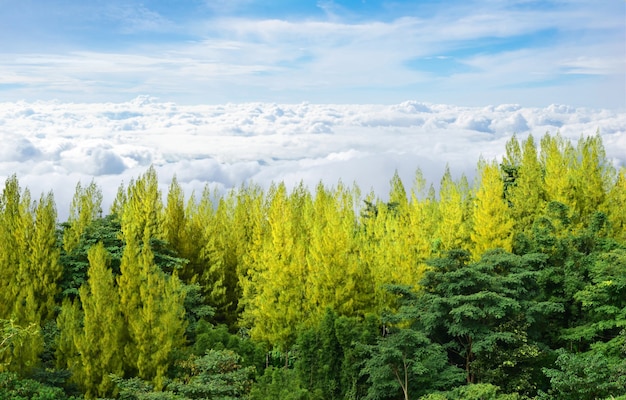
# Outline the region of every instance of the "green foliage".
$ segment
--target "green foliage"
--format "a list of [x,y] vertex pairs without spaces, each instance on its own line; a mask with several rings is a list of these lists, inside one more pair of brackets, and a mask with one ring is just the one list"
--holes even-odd
[[195,341],[192,347],[193,354],[200,356],[211,350],[227,350],[235,352],[240,358],[240,363],[245,367],[253,366],[259,370],[264,366],[266,353],[263,347],[259,344],[253,341],[243,332],[236,334],[230,333],[226,325],[221,325],[215,326],[202,319],[197,325],[195,332]]
[[[0,200],[0,368],[40,382],[2,378],[36,398],[38,390],[58,396],[57,385],[73,395],[78,386],[85,397],[116,396],[135,399],[232,398],[356,399],[369,398],[508,398],[542,396],[569,398],[623,396],[626,325],[625,169],[617,175],[608,161],[599,136],[582,137],[576,145],[559,135],[547,135],[536,145],[532,135],[521,142],[511,138],[501,165],[481,160],[478,166],[480,177],[471,186],[465,177],[455,180],[447,169],[437,193],[418,171],[409,197],[397,172],[391,179],[387,201],[371,193],[364,200],[358,187],[318,185],[312,192],[302,184],[289,191],[285,183],[276,183],[267,191],[249,184],[224,195],[206,188],[198,202],[193,194],[188,200],[175,178],[170,185],[165,206],[154,167],[119,191],[109,216],[101,216],[102,195],[96,185],[77,186],[67,221],[58,226],[52,193],[33,200],[27,188],[22,191],[15,175],[6,180]],[[496,246],[513,251],[485,251]]]
[[370,384],[367,394],[366,399],[388,399],[397,398],[401,394],[404,399],[410,399],[437,389],[447,388],[461,382],[463,378],[463,374],[461,370],[448,364],[448,358],[445,350],[441,345],[432,342],[419,325],[417,319],[417,308],[421,306],[418,297],[409,288],[398,286],[388,288],[398,296],[399,308],[398,312],[385,315],[383,321],[384,336],[379,337],[375,345],[369,345],[369,357],[365,362],[361,373],[367,377]]
[[296,343],[298,358],[295,366],[302,381],[310,392],[318,392],[325,399],[334,399],[345,398],[342,392],[341,379],[341,374],[343,358],[343,349],[336,335],[335,323],[337,319],[337,314],[328,309],[318,327],[301,332]]
[[586,400],[590,400],[612,396],[621,396],[626,395],[626,360],[623,356],[617,359],[595,351],[577,354],[561,349],[557,351],[558,356],[555,363],[556,368],[545,368],[544,373],[550,378],[551,388],[547,394],[543,393],[543,398],[550,398]]
[[0,399],[23,400],[67,400],[74,399],[74,397],[68,397],[61,388],[46,386],[34,380],[28,379],[20,379],[15,373],[5,372],[0,372]]
[[[70,296],[73,300],[78,294],[78,289],[86,282],[89,263],[88,258],[88,253],[90,248],[98,243],[102,243],[110,258],[110,267],[115,275],[119,275],[120,271],[120,265],[124,244],[119,235],[121,228],[119,221],[114,215],[109,215],[92,220],[83,230],[77,243],[70,252],[61,251],[61,261],[64,270],[60,285],[64,297]],[[66,224],[64,229],[69,229]]]
[[242,367],[240,364],[241,358],[231,350],[210,350],[202,357],[192,356],[186,360],[179,362],[179,376],[166,382],[165,388],[157,391],[154,385],[138,378],[124,379],[118,376],[113,376],[112,379],[119,391],[119,398],[128,400],[203,399],[229,400],[246,397],[250,390],[255,370],[255,367]]
[[310,400],[311,396],[308,390],[304,389],[301,385],[297,373],[293,369],[269,367],[265,369],[264,373],[259,378],[250,391],[250,400],[271,400],[275,399],[294,400]]
[[[430,337],[444,344],[450,353],[452,363],[464,365],[467,383],[482,382],[481,369],[497,367],[490,362],[493,350],[499,348],[510,354],[518,351],[531,357],[539,352],[525,352],[520,348],[527,348],[528,342],[524,335],[519,335],[518,331],[536,324],[548,315],[560,311],[559,305],[551,302],[537,302],[535,282],[537,274],[532,268],[543,259],[534,255],[518,256],[498,250],[486,253],[480,261],[468,264],[469,254],[462,251],[450,252],[447,258],[432,260],[433,269],[427,272],[422,284],[424,291],[420,297],[422,311],[419,316],[422,325]],[[507,373],[513,374],[518,372],[512,367]],[[515,360],[510,360],[511,365],[515,365]],[[502,380],[509,379],[503,375]]]

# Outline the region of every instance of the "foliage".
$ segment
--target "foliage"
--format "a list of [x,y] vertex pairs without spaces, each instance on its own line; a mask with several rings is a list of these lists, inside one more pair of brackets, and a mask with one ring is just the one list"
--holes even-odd
[[340,182],[332,188],[321,183],[314,188],[277,182],[267,190],[250,183],[224,193],[206,186],[201,195],[186,196],[175,177],[165,195],[154,168],[119,189],[108,216],[102,214],[102,193],[95,183],[77,185],[67,221],[59,225],[52,192],[36,198],[20,186],[15,174],[6,180],[0,199],[0,366],[6,386],[33,396],[60,396],[59,386],[68,394],[130,398],[299,398],[304,399],[423,398],[585,398],[623,396],[626,323],[626,219],[623,206],[626,195],[626,170],[615,171],[597,134],[572,142],[558,134],[509,140],[501,163],[479,159],[474,183],[445,171],[437,189],[417,170],[410,192],[396,172],[385,199]]
[[68,397],[61,388],[46,386],[34,380],[28,379],[20,379],[15,373],[7,372],[0,372],[0,399],[23,400],[71,400],[75,397]]

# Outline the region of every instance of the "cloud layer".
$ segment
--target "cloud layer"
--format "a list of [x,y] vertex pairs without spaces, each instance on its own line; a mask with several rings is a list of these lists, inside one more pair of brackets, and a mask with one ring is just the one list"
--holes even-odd
[[502,105],[477,108],[409,101],[393,105],[282,104],[258,103],[188,106],[161,102],[149,97],[140,97],[123,103],[98,103],[22,102],[0,103],[0,178],[16,173],[22,185],[30,188],[34,196],[53,189],[61,218],[65,217],[76,183],[94,180],[101,185],[107,202],[111,202],[119,185],[141,174],[151,165],[155,166],[165,189],[174,174],[188,193],[201,190],[206,183],[223,190],[252,181],[265,186],[280,180],[292,186],[301,181],[313,188],[320,180],[330,184],[356,182],[363,191],[372,190],[384,197],[391,177],[396,169],[408,187],[418,166],[432,183],[437,183],[447,163],[457,176],[462,173],[473,176],[478,157],[496,158],[502,155],[505,144],[515,132],[521,139],[531,133],[536,137],[558,132],[575,141],[582,135],[601,134],[609,157],[616,166],[626,165],[626,114],[612,111],[554,105],[544,108],[529,108],[516,105]]

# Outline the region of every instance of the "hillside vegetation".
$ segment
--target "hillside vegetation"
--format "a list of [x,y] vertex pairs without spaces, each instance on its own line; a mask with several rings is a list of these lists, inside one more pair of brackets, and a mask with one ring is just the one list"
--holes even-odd
[[33,199],[28,190],[20,187],[17,176],[7,178],[0,200],[0,398],[28,399],[101,398],[140,399],[548,399],[606,399],[626,395],[626,169],[616,170],[606,157],[600,135],[583,137],[575,144],[558,135],[545,134],[538,142],[531,136],[521,142],[513,136],[501,161],[478,160],[476,182],[445,172],[436,191],[418,170],[409,190],[397,175],[391,178],[389,194],[381,197],[346,185],[289,188],[278,182],[266,190],[250,184],[220,196],[208,189],[187,199],[175,178],[165,194],[160,192],[154,168],[120,189],[109,212],[102,212],[102,194],[96,184],[77,185],[68,220],[58,226],[53,193]]

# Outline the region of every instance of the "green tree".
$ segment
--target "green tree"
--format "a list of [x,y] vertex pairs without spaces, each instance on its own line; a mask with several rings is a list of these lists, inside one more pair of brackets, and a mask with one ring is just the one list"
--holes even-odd
[[398,313],[383,315],[384,331],[384,336],[380,337],[376,345],[370,346],[370,357],[365,363],[361,374],[367,375],[370,385],[366,399],[375,399],[398,398],[399,393],[406,400],[422,395],[434,390],[447,388],[461,382],[463,378],[463,371],[448,364],[448,358],[444,347],[431,341],[424,331],[416,323],[416,308],[420,307],[416,295],[405,287],[395,286],[390,289],[397,295],[400,305]]
[[[520,329],[530,330],[547,316],[561,310],[558,304],[536,301],[538,289],[535,284],[536,272],[546,258],[535,255],[516,256],[498,249],[485,254],[478,262],[468,264],[469,254],[463,251],[452,251],[447,257],[431,261],[433,269],[427,272],[422,283],[424,290],[419,297],[423,308],[419,315],[420,322],[432,340],[443,344],[448,350],[453,364],[463,365],[467,383],[477,383],[484,378],[483,370],[496,368],[490,361],[494,348],[500,347],[513,354],[515,350],[528,345],[516,331]],[[508,369],[508,374],[519,373],[513,369]],[[500,380],[507,380],[507,376],[501,376]]]

